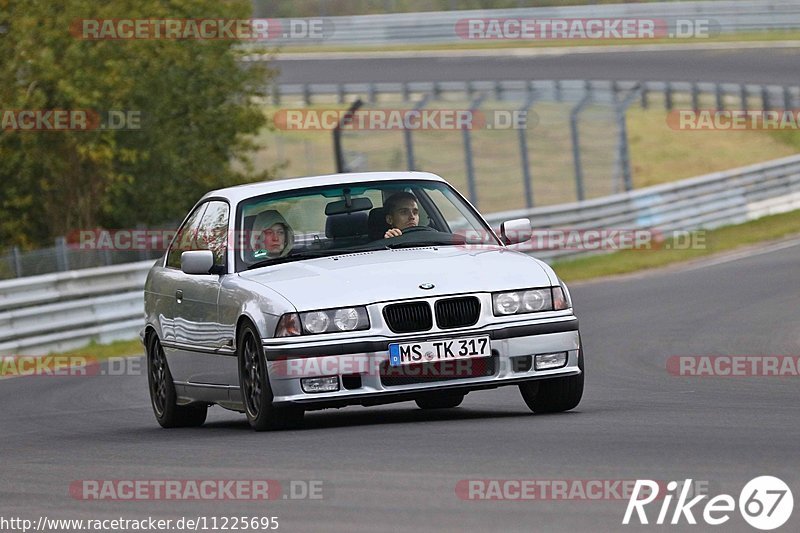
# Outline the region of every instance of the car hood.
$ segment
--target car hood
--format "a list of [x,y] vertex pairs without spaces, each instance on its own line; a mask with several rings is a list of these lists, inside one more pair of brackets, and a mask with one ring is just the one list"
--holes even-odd
[[[240,273],[242,277],[264,285],[286,297],[299,311],[368,304],[375,302],[473,292],[488,292],[551,285],[551,280],[538,261],[524,254],[504,248],[483,248],[474,251],[452,246],[383,250],[305,260],[271,266]],[[433,284],[434,288],[427,290],[420,289],[420,284]]]

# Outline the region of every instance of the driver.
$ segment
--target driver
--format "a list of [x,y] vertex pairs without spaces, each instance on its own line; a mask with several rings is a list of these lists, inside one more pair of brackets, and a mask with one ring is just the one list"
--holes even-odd
[[262,260],[286,256],[291,250],[293,246],[294,236],[292,229],[281,214],[275,210],[267,210],[258,214],[254,222],[250,236],[251,253],[254,260]]
[[385,217],[386,223],[391,227],[385,233],[384,238],[396,237],[402,235],[402,230],[419,225],[419,209],[416,198],[411,192],[398,192],[387,198],[384,203]]

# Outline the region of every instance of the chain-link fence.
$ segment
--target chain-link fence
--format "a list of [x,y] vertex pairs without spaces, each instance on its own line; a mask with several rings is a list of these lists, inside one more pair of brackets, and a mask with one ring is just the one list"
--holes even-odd
[[17,277],[23,277],[88,268],[128,263],[157,258],[163,255],[163,250],[151,249],[130,250],[116,249],[112,246],[98,248],[82,247],[73,243],[69,243],[65,237],[55,238],[54,246],[28,251],[22,251],[17,247],[13,247],[5,253],[0,255],[0,279],[7,279]]

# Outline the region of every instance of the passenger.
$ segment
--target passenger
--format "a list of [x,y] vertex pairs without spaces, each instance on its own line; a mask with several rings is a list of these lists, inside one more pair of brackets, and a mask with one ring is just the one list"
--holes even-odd
[[402,235],[402,230],[419,225],[419,209],[416,198],[412,193],[406,192],[398,192],[386,199],[384,203],[385,218],[386,222],[390,227],[385,233],[384,238],[396,237]]
[[291,250],[293,246],[294,236],[293,231],[280,213],[275,210],[267,210],[258,214],[253,224],[250,239],[250,243],[253,259],[259,261],[267,259],[286,256]]

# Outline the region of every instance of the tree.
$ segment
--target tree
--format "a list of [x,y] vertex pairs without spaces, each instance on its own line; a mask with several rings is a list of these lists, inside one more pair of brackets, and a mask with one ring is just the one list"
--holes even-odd
[[250,19],[250,0],[116,0],[108,3],[89,0],[0,0],[0,113],[15,110],[89,110],[104,118],[125,114],[140,121],[123,130],[61,131],[0,131],[0,243],[35,247],[74,229],[97,227],[129,227],[139,223],[154,225],[179,220],[202,194],[214,188],[260,179],[269,179],[269,170],[257,174],[248,162],[255,134],[268,123],[257,99],[263,94],[272,73],[261,64],[242,64],[239,60],[241,42],[229,39],[210,40],[184,39],[93,40],[81,38],[81,19]]

